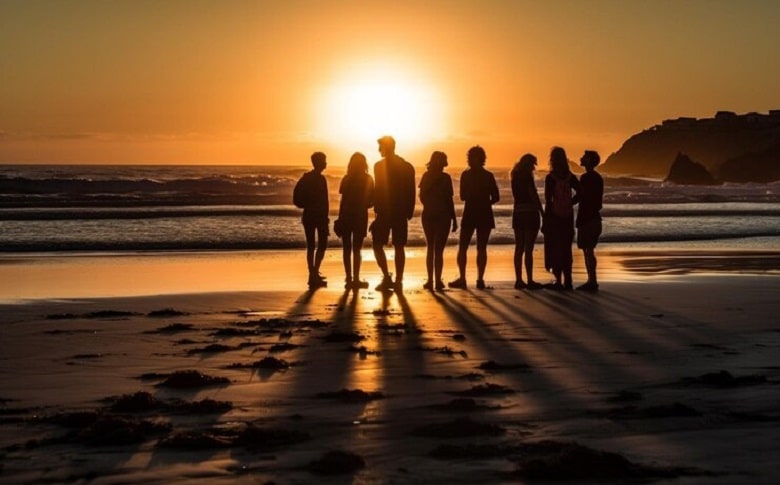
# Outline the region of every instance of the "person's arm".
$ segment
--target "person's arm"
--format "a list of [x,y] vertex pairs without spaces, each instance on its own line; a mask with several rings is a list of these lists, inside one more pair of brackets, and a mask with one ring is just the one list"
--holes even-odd
[[598,197],[598,201],[597,205],[599,211],[600,209],[601,211],[603,204],[604,182],[602,177],[599,176],[597,180],[598,180],[598,187],[597,191]]
[[446,176],[446,189],[445,193],[448,200],[448,210],[450,214],[451,218],[451,222],[452,232],[456,232],[458,228],[456,214],[454,206],[454,197],[453,186],[451,178],[449,175],[445,174]]
[[545,201],[545,207],[551,207],[554,189],[553,185],[554,183],[551,176],[547,175],[545,179],[545,187],[544,191]]
[[366,209],[370,208],[374,206],[374,182],[370,175],[367,175],[366,192]]
[[416,193],[415,178],[415,174],[413,166],[409,163],[407,176],[408,178],[408,184],[409,192],[407,201],[408,205],[407,220],[409,220],[413,217],[414,213],[414,209],[416,204]]
[[579,181],[576,176],[570,173],[570,185],[575,193],[572,199],[572,205],[579,203],[581,199],[581,190]]
[[536,188],[534,180],[533,175],[530,175],[528,182],[528,190],[530,199],[532,203],[540,214],[544,217],[544,210],[539,196]]
[[495,177],[492,173],[490,173],[491,188],[490,201],[491,205],[495,204],[495,203],[499,202],[500,198],[500,194]]

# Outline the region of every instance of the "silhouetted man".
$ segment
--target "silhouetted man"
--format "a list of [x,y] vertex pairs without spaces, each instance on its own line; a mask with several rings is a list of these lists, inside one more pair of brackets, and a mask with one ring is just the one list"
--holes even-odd
[[319,272],[320,267],[326,250],[329,231],[329,197],[326,179],[322,174],[327,165],[325,153],[316,152],[311,155],[312,170],[303,174],[295,186],[293,195],[294,203],[297,207],[303,208],[302,221],[307,245],[306,254],[307,267],[309,272],[308,285],[312,288],[327,286],[325,279]]
[[583,250],[585,264],[588,278],[586,283],[577,287],[578,290],[597,292],[599,287],[597,279],[597,260],[595,254],[595,249],[602,231],[602,221],[600,213],[603,201],[604,182],[600,174],[595,170],[601,161],[598,153],[587,149],[581,158],[580,163],[587,171],[580,178],[581,196],[576,220],[577,234],[577,246]]
[[[371,226],[373,247],[377,263],[383,275],[383,279],[376,289],[380,291],[401,290],[405,263],[405,247],[408,237],[408,222],[413,216],[415,204],[415,172],[411,164],[395,154],[395,140],[389,136],[384,136],[378,139],[378,149],[383,158],[374,165],[375,191],[375,219]],[[395,254],[396,279],[394,283],[388,269],[387,261],[383,246],[389,242],[391,233]]]

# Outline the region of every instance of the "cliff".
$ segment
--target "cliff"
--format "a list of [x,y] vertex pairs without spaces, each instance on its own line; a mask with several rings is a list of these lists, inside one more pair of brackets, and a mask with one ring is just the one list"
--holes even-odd
[[666,177],[678,153],[683,152],[700,163],[720,181],[742,181],[749,180],[766,182],[780,179],[777,173],[780,166],[780,110],[774,110],[766,114],[752,113],[740,115],[729,112],[718,112],[715,117],[706,119],[682,118],[667,120],[629,138],[618,151],[608,156],[600,170],[606,174],[658,177]]

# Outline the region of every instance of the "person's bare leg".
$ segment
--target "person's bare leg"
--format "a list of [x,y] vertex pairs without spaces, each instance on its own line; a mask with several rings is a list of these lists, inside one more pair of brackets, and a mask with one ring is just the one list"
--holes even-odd
[[522,272],[523,256],[525,249],[524,244],[525,242],[521,239],[523,236],[523,232],[517,229],[514,229],[515,238],[514,253],[514,262],[515,278],[515,282],[518,283],[522,281]]
[[309,276],[309,281],[311,281],[314,274],[314,263],[315,241],[315,228],[312,226],[304,225],[305,236],[306,242],[306,257],[307,269]]
[[436,242],[435,231],[425,223],[423,227],[426,240],[426,264],[427,280],[432,283],[433,281],[435,246]]
[[354,242],[352,246],[353,268],[353,281],[358,282],[360,281],[360,272],[362,261],[362,254],[361,254],[363,242],[363,238],[355,236]]
[[352,255],[352,239],[351,234],[344,234],[342,245],[342,254],[343,264],[345,271],[345,278],[347,283],[353,281],[352,274],[352,263],[351,259]]
[[459,241],[459,246],[457,256],[457,263],[459,271],[459,278],[464,281],[466,280],[467,251],[471,239],[473,235],[474,229],[466,231],[461,228],[461,235]]
[[[444,249],[446,245],[447,239],[447,232],[443,232],[442,234],[438,234],[435,240],[434,247],[434,265],[435,277],[437,282],[442,280],[443,266],[443,255]],[[447,227],[447,231],[450,229]]]
[[376,261],[384,277],[389,277],[387,265],[387,261],[383,246],[375,242],[372,245]]
[[317,248],[315,253],[314,268],[314,274],[318,275],[320,268],[322,262],[324,258],[325,252],[327,248],[328,239],[327,230],[317,229],[318,239],[317,244]]
[[477,233],[477,258],[478,280],[480,281],[484,280],[484,275],[488,258],[487,253],[487,246],[491,230],[490,228],[482,231],[478,230]]
[[402,284],[405,266],[405,250],[404,246],[399,244],[394,246],[395,250],[395,258],[396,280],[396,285],[400,285]]
[[527,281],[529,284],[533,282],[533,258],[534,240],[531,238],[530,243],[526,240],[525,247],[525,262]]

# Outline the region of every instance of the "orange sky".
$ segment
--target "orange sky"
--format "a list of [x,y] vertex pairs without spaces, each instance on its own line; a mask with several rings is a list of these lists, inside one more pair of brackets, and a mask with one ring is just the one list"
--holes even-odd
[[354,150],[377,159],[375,139],[389,126],[397,138],[399,154],[422,166],[432,150],[444,150],[455,165],[463,161],[467,147],[480,143],[487,151],[489,164],[508,165],[529,150],[544,160],[552,144],[564,145],[573,159],[585,148],[599,149],[605,158],[629,136],[664,119],[682,116],[710,117],[718,110],[765,112],[780,107],[780,2],[771,1],[483,1],[460,0],[379,2],[363,1],[105,1],[1,0],[0,5],[0,163],[149,163],[306,164],[311,150],[326,150],[331,164],[343,164]]

